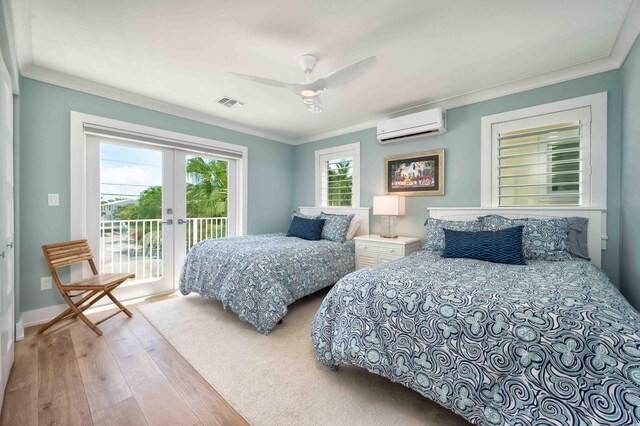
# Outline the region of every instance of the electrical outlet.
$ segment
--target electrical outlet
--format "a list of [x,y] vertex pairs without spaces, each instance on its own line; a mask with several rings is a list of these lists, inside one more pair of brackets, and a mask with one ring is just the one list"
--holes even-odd
[[42,277],[40,282],[41,284],[41,290],[47,290],[52,288],[52,277]]
[[48,194],[48,206],[59,206],[59,194],[55,193],[52,193]]

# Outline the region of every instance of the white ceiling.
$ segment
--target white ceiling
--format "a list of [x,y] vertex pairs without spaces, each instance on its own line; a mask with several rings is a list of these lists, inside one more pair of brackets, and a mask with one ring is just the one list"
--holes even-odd
[[[307,0],[234,1],[210,0],[56,0],[13,0],[11,7],[21,74],[244,131],[296,144],[330,134],[375,124],[375,120],[438,102],[450,106],[620,67],[640,29],[638,0],[454,0],[357,0],[329,1]],[[308,52],[320,58],[314,76],[318,77],[353,62],[376,54],[379,63],[372,72],[347,86],[323,94],[324,112],[316,116],[308,112],[299,97],[283,89],[262,86],[227,74],[231,71],[293,82],[304,80],[296,58]],[[224,94],[248,103],[243,109],[228,109],[215,103]]]

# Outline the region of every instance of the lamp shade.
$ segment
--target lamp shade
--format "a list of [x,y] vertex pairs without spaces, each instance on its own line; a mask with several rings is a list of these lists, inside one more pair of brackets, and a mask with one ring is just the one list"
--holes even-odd
[[401,216],[405,214],[405,197],[396,195],[390,195],[386,196],[373,196],[373,215],[380,215]]

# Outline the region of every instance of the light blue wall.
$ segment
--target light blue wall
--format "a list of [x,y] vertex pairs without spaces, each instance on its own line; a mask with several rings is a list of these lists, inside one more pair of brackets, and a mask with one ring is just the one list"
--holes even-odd
[[[600,92],[608,91],[608,232],[609,240],[608,249],[603,255],[603,269],[615,283],[619,281],[619,252],[621,117],[621,88],[619,71],[612,71],[453,109],[448,111],[448,132],[443,136],[430,137],[383,146],[376,142],[376,129],[369,129],[298,146],[295,150],[294,189],[294,202],[296,206],[314,205],[314,150],[361,141],[361,206],[372,206],[372,195],[380,195],[384,193],[383,161],[385,156],[445,148],[445,196],[421,197],[407,197],[407,215],[398,221],[399,233],[424,237],[423,223],[426,216],[426,208],[434,206],[480,206],[480,139],[481,117],[507,111]],[[371,233],[378,233],[380,224],[378,218],[373,217]]]
[[622,155],[622,191],[621,214],[621,290],[636,309],[640,310],[640,38],[635,43],[621,70],[623,93],[623,132]]
[[[20,79],[20,134],[21,138],[20,177],[21,198],[19,207],[21,226],[21,312],[62,303],[56,290],[40,290],[39,279],[50,274],[43,260],[40,246],[45,243],[68,240],[70,233],[70,209],[69,205],[70,187],[70,111],[75,111],[247,146],[249,151],[248,214],[248,232],[252,234],[286,231],[289,221],[289,214],[292,208],[292,168],[293,146],[201,123],[25,78]],[[47,193],[60,193],[61,207],[47,207]]]

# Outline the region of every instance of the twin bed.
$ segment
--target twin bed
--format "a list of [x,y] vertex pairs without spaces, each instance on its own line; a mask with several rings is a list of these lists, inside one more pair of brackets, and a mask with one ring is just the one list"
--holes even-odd
[[[485,425],[501,424],[614,425],[640,424],[640,315],[627,302],[599,268],[603,231],[600,211],[590,211],[588,243],[591,261],[575,257],[560,261],[528,260],[526,265],[508,265],[471,259],[443,258],[438,251],[422,250],[398,261],[356,271],[339,280],[322,303],[311,325],[311,335],[318,361],[335,370],[343,363],[358,366],[402,384],[454,411],[473,423]],[[293,299],[281,296],[277,273],[266,287],[257,286],[241,294],[251,301],[239,315],[249,315],[252,306],[278,306],[273,300],[289,303]],[[431,210],[431,216],[462,221],[495,212],[483,210]],[[569,216],[571,212],[550,209],[541,213],[545,216]],[[320,287],[303,285],[290,293],[295,296]],[[284,310],[274,307],[270,324],[282,317]],[[500,210],[500,215],[523,216],[521,212]],[[274,298],[257,296],[254,291],[275,294]]]
[[[184,295],[194,292],[206,297],[218,300],[238,315],[241,320],[249,322],[261,333],[267,335],[286,315],[288,305],[301,298],[333,284],[355,269],[355,247],[353,241],[337,242],[328,240],[310,241],[281,234],[236,237],[200,242],[191,249],[185,261],[180,278],[180,290]],[[299,213],[310,216],[319,215],[322,211],[340,215],[352,215],[360,222],[356,235],[367,235],[369,231],[369,208],[299,207]]]

